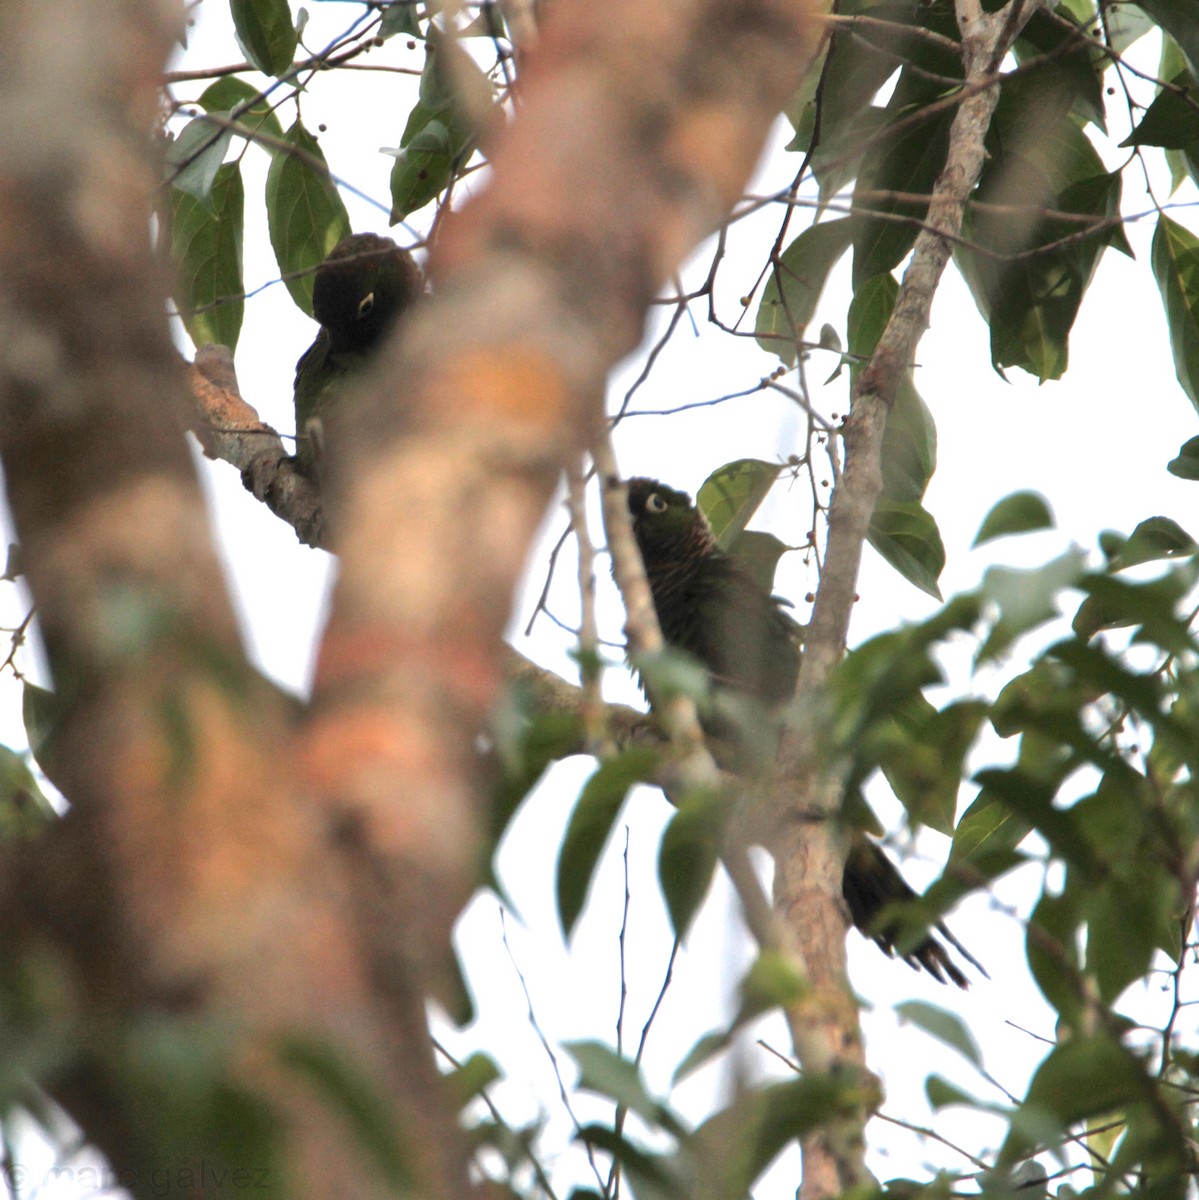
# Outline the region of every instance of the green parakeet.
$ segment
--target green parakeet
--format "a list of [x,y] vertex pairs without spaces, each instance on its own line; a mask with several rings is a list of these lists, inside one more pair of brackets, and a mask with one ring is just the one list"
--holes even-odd
[[[800,668],[799,627],[784,611],[781,603],[732,557],[720,550],[707,521],[686,495],[651,479],[635,478],[628,481],[628,505],[665,643],[696,658],[709,671],[716,701],[723,697],[757,709],[773,743],[777,710],[793,697]],[[876,918],[887,905],[916,897],[881,848],[862,831],[853,832],[841,888],[855,925],[889,955],[896,953],[897,924],[878,925]],[[931,935],[904,955],[909,964],[965,988],[969,982],[940,942]],[[754,716],[752,710],[731,727],[717,715],[704,714],[705,730],[723,737],[731,730],[744,741]],[[970,964],[984,970],[940,922],[936,929]]]
[[296,461],[304,473],[314,477],[317,457],[308,424],[319,420],[324,434],[346,381],[361,371],[399,316],[422,294],[424,285],[421,270],[410,254],[385,237],[372,234],[356,234],[345,238],[335,247],[316,272],[313,296],[314,315],[321,327],[314,342],[297,363],[294,394],[297,440]]

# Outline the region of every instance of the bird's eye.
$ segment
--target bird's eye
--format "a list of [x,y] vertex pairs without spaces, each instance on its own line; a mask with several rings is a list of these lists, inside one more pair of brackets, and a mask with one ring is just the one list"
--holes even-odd
[[363,319],[370,315],[375,303],[375,294],[372,292],[366,295],[359,303],[357,311],[357,315],[359,319]]
[[648,496],[645,502],[645,507],[647,511],[653,514],[660,514],[665,512],[668,506],[666,501],[660,493],[652,492]]

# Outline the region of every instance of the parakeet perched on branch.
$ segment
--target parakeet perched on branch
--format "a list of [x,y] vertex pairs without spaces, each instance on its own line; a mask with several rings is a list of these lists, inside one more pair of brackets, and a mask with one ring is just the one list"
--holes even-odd
[[[759,704],[763,716],[772,716],[793,697],[800,668],[799,627],[784,611],[783,602],[770,594],[736,559],[721,551],[707,521],[686,495],[649,478],[628,480],[628,505],[665,643],[696,658],[709,672],[716,697],[723,693]],[[853,831],[841,889],[855,925],[889,955],[896,953],[897,924],[877,926],[875,919],[887,905],[916,898],[883,850],[862,831]],[[931,935],[903,956],[913,967],[922,967],[940,981],[967,987],[969,982],[941,942]],[[936,929],[970,964],[984,970],[940,922]],[[705,728],[712,733],[713,718],[705,716]],[[717,717],[721,734],[728,733]]]
[[360,371],[397,320],[423,292],[424,282],[420,268],[410,254],[385,237],[372,234],[354,234],[340,241],[316,272],[313,296],[314,315],[321,327],[314,342],[297,363],[294,394],[297,438],[297,462],[306,475],[315,476],[317,458],[309,425],[314,420],[326,425],[348,380]]

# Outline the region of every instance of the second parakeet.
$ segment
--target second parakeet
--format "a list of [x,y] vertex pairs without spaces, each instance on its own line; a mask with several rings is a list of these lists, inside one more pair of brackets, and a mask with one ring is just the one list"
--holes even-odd
[[[793,697],[801,666],[800,627],[785,613],[780,600],[768,592],[737,560],[720,549],[705,517],[685,494],[646,477],[628,480],[628,506],[665,643],[696,658],[709,672],[715,697],[748,702],[752,710],[732,725],[709,713],[701,714],[707,733],[725,737],[729,732],[742,741],[764,727],[770,742],[777,734],[778,711]],[[879,918],[887,906],[916,898],[914,893],[879,846],[860,830],[853,830],[842,882],[842,893],[855,925],[889,955],[896,953],[898,925]],[[913,967],[922,967],[938,979],[967,987],[967,978],[952,960],[945,945],[931,935],[902,954]],[[972,964],[983,970],[940,922],[936,931]]]
[[316,272],[313,296],[314,315],[321,327],[313,343],[297,363],[294,392],[297,444],[296,461],[306,475],[316,476],[317,457],[311,422],[319,421],[323,435],[348,380],[361,371],[400,316],[410,308],[424,290],[423,274],[412,256],[387,237],[366,233],[351,235],[337,244]]

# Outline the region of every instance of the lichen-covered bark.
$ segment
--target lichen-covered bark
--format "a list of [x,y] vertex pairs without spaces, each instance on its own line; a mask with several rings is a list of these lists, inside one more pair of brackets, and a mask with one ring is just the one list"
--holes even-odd
[[[814,29],[807,0],[694,0],[654,5],[558,0],[528,65],[518,115],[496,144],[494,186],[449,228],[432,264],[438,293],[383,367],[330,501],[342,572],[308,721],[246,665],[183,440],[185,384],[167,336],[162,283],[146,240],[155,174],[148,152],[160,70],[181,11],[166,0],[63,0],[50,22],[38,0],[11,0],[0,16],[0,456],[62,711],[52,770],[74,809],[5,884],[5,947],[56,978],[30,1022],[77,1030],[51,1085],[141,1195],[180,1157],[267,1155],[287,1196],[468,1195],[464,1159],[436,1085],[424,1021],[424,994],[446,973],[449,927],[475,878],[474,734],[496,690],[509,597],[558,470],[597,425],[604,372],[637,342],[652,293],[739,194],[769,126],[809,59]],[[259,1104],[273,1112],[281,1148],[250,1138]],[[337,1105],[347,1088],[375,1102],[368,1122]],[[162,1086],[179,1053],[196,1073],[189,1088]]]
[[648,303],[686,252],[718,225],[749,176],[770,125],[811,59],[816,29],[808,0],[684,0],[649,6],[630,0],[596,6],[588,0],[556,0],[524,65],[515,117],[488,146],[495,173],[486,191],[446,225],[429,265],[434,294],[406,325],[378,371],[326,500],[342,565],[317,674],[308,764],[329,788],[330,802],[358,813],[378,854],[400,865],[388,877],[425,900],[427,946],[441,947],[472,879],[475,785],[471,745],[500,679],[501,637],[516,580],[556,479],[599,426],[605,372],[639,341]]

